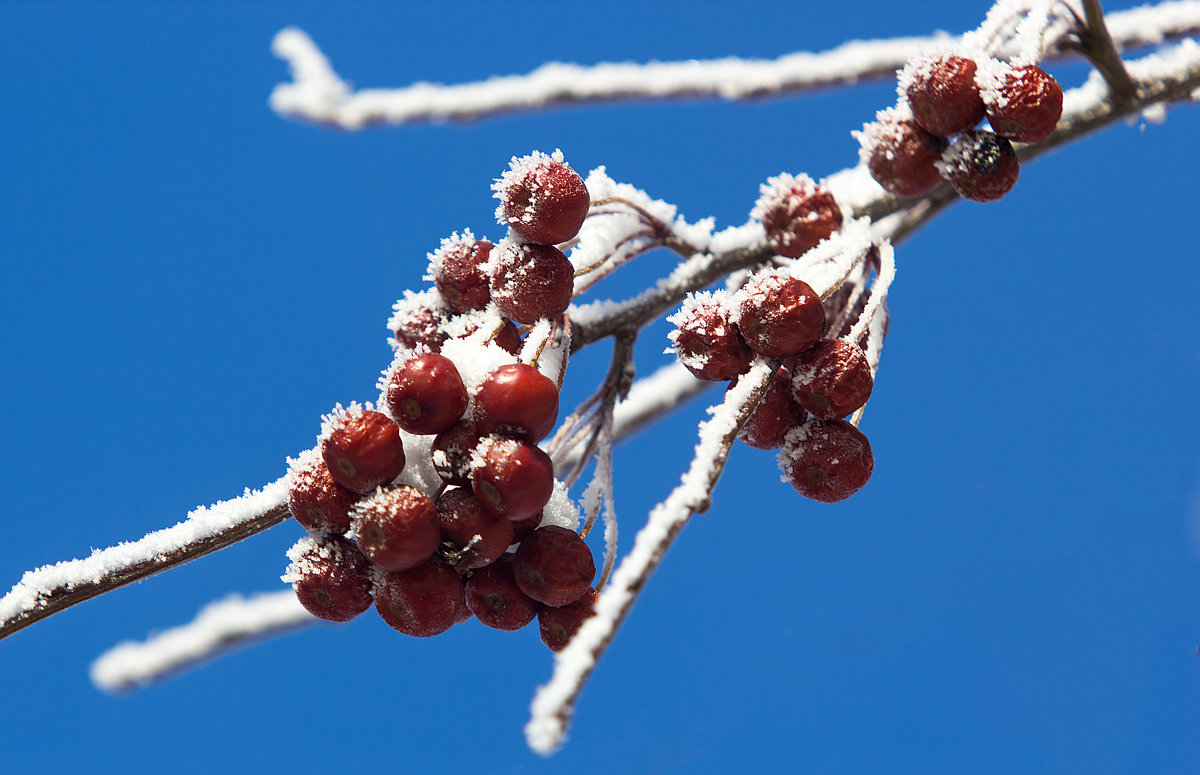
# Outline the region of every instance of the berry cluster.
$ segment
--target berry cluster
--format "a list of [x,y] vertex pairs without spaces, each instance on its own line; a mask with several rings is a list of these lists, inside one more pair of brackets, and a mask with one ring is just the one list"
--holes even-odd
[[391,322],[397,356],[382,378],[378,409],[354,404],[325,418],[319,446],[292,463],[288,509],[309,534],[293,547],[286,576],[306,610],[323,619],[346,622],[372,606],[393,629],[418,637],[433,636],[473,616],[489,627],[514,631],[539,618],[544,643],[560,650],[593,610],[595,566],[590,549],[575,529],[579,516],[555,476],[553,462],[537,444],[551,431],[558,419],[558,384],[536,367],[515,358],[523,348],[519,327],[561,317],[572,299],[574,269],[555,244],[574,238],[587,214],[590,198],[582,180],[561,158],[537,153],[514,162],[495,187],[501,222],[510,225],[510,235],[496,245],[467,233],[450,237],[430,258],[434,288],[401,301]]
[[827,310],[818,293],[783,267],[756,272],[737,292],[716,291],[693,294],[670,320],[677,328],[669,335],[679,361],[701,380],[733,380],[749,370],[755,357],[778,359],[782,365],[739,433],[738,439],[752,447],[765,450],[782,448],[778,457],[783,476],[804,497],[827,503],[842,501],[862,488],[871,477],[874,461],[867,437],[844,418],[867,404],[873,385],[873,371],[860,345],[840,338],[827,338]]
[[[900,106],[878,112],[875,122],[866,124],[858,136],[862,147],[860,156],[874,179],[889,192],[903,196],[915,196],[929,191],[945,177],[961,197],[985,203],[1002,198],[1017,182],[1020,170],[1012,142],[1034,143],[1045,139],[1054,129],[1062,113],[1063,91],[1055,79],[1036,65],[1011,66],[981,53],[972,57],[953,54],[920,56],[909,62],[899,75]],[[992,131],[975,128],[986,116]]]

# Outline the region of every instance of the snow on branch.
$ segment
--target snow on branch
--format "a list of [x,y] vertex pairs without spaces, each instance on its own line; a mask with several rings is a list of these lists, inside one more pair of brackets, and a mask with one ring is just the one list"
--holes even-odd
[[0,639],[52,614],[96,596],[226,547],[275,525],[288,517],[286,476],[266,486],[261,491],[248,491],[241,497],[193,510],[185,520],[172,527],[153,532],[138,540],[95,551],[87,558],[68,560],[26,572],[18,583],[0,601]]
[[[329,61],[307,34],[292,26],[276,34],[272,52],[289,63],[294,82],[278,84],[269,98],[270,107],[282,116],[351,130],[424,121],[463,121],[514,112],[540,110],[571,104],[626,100],[654,100],[688,98],[748,99],[795,94],[893,76],[912,56],[950,40],[947,35],[848,42],[822,53],[796,52],[771,60],[731,58],[674,62],[576,64],[548,63],[524,75],[495,76],[479,82],[450,85],[419,82],[403,88],[354,90],[333,71]],[[1200,31],[1200,0],[1178,0],[1109,14],[1106,18],[1113,42],[1121,49],[1154,44]],[[1039,31],[1038,48],[1054,58],[1072,54],[1069,25],[1057,24]],[[997,4],[998,13],[1028,12],[1030,17],[1046,15],[1045,2],[1018,1]],[[1028,43],[1027,39],[999,40],[996,53],[1009,54]]]
[[153,634],[143,642],[128,641],[115,646],[94,661],[90,671],[93,684],[101,689],[112,692],[126,691],[149,683],[185,669],[197,663],[251,642],[319,622],[300,605],[292,589],[277,592],[263,593],[247,598],[237,595],[206,605],[191,623]]

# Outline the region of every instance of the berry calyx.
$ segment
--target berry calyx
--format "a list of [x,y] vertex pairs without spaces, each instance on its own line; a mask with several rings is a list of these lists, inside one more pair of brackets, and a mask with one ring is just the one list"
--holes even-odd
[[369,608],[372,602],[369,564],[352,542],[340,537],[318,538],[304,537],[287,553],[290,563],[283,577],[283,581],[291,583],[301,605],[314,616],[331,622],[343,622],[351,620]]
[[798,354],[812,346],[824,334],[825,314],[820,297],[808,284],[782,271],[773,271],[755,275],[736,295],[735,320],[744,339],[755,352],[770,358],[780,358]]
[[874,179],[888,192],[901,196],[916,196],[927,192],[937,186],[942,180],[937,164],[948,144],[944,137],[932,134],[910,118],[903,118],[895,108],[878,112],[876,122],[868,124],[857,135],[861,145],[860,158]]
[[441,555],[451,566],[466,569],[482,568],[496,561],[514,541],[513,521],[492,514],[484,510],[471,490],[466,488],[451,488],[442,493],[435,502],[440,527]]
[[458,370],[451,359],[436,353],[426,353],[405,361],[393,369],[386,386],[386,398],[389,410],[399,426],[409,433],[430,435],[439,433],[460,421],[467,407],[468,395]]
[[591,551],[582,538],[572,530],[555,525],[548,525],[536,529],[522,541],[516,552],[513,569],[518,587],[529,597],[548,606],[561,607],[576,601],[587,592],[595,576],[595,565]]
[[952,55],[937,57],[929,56],[919,57],[909,62],[899,76],[900,89],[907,99],[915,121],[928,132],[935,135],[948,136],[973,128],[984,118],[985,108],[975,81],[977,66],[974,60],[961,56]]
[[430,637],[446,631],[458,621],[464,607],[462,580],[454,570],[440,563],[431,560],[412,569],[379,574],[373,591],[376,609],[387,624],[401,633],[416,637]]
[[559,393],[556,384],[537,369],[526,364],[517,363],[502,366],[488,374],[476,392],[473,413],[473,418],[479,433],[486,435],[494,433],[520,437],[534,443],[544,438],[553,428],[558,416]]
[[[1036,65],[1012,68],[1002,66],[997,74],[990,73],[981,91],[989,123],[996,134],[1014,141],[1030,143],[1039,142],[1051,134],[1062,114],[1063,104],[1063,92],[1057,80]],[[984,82],[983,72],[977,75],[977,81]]]
[[1019,177],[1019,163],[1015,152],[1009,140],[987,131],[971,131],[963,132],[947,150],[939,167],[959,195],[966,199],[979,202],[989,202],[999,200],[1015,186]]
[[832,503],[844,500],[865,486],[873,471],[874,461],[872,450],[866,436],[848,422],[841,420],[812,420],[790,431],[778,456],[783,481],[789,483],[803,496],[819,502]]
[[363,494],[395,479],[404,469],[405,457],[398,425],[384,414],[370,409],[355,413],[349,413],[337,419],[321,445],[321,455],[333,479],[339,484],[359,494]]
[[477,240],[468,232],[460,239],[457,234],[444,242],[437,252],[431,255],[431,270],[435,285],[451,311],[461,313],[484,308],[490,301],[489,281],[484,269],[493,245],[485,240]]
[[291,515],[309,532],[321,535],[344,534],[351,526],[350,509],[356,498],[355,494],[335,482],[323,461],[314,456],[306,464],[292,471],[289,487],[288,505]]
[[563,159],[561,152],[557,151],[552,156],[537,152],[525,157],[513,159],[509,168],[493,186],[496,198],[500,200],[496,217],[527,241],[544,245],[552,245],[564,242],[576,236],[587,215],[590,203],[590,196],[583,180]]
[[503,315],[519,323],[532,324],[543,318],[557,318],[569,307],[573,292],[574,280],[574,268],[564,254],[552,245],[521,243],[505,241],[494,250],[491,262],[490,289],[494,301]]
[[840,228],[843,218],[841,211],[831,193],[807,176],[783,174],[769,179],[761,188],[761,195],[752,213],[763,225],[769,242],[777,254],[794,258],[799,257]]
[[753,357],[753,353],[719,299],[710,294],[695,294],[686,301],[680,311],[667,319],[678,327],[669,335],[680,362],[698,379],[711,381],[728,380],[748,371]]
[[473,573],[467,580],[465,586],[465,600],[470,610],[481,623],[489,627],[505,631],[515,631],[527,626],[538,614],[538,604],[519,589],[514,576],[513,567],[514,554],[509,553],[502,556],[494,563]]
[[440,523],[434,502],[424,492],[409,486],[400,486],[378,491],[373,495],[358,502],[352,511],[356,541],[363,554],[375,565],[386,570],[405,570],[422,564],[434,554],[440,543]]
[[833,420],[849,415],[865,405],[873,390],[873,375],[865,354],[858,346],[840,339],[824,339],[798,356],[792,370],[792,383],[795,398],[813,417],[823,420]]
[[737,439],[754,448],[764,450],[776,449],[782,445],[788,432],[806,419],[806,412],[795,400],[792,393],[791,377],[787,369],[781,367],[757,405],[739,432]]
[[593,588],[589,588],[584,595],[574,602],[561,607],[540,606],[537,614],[541,639],[546,646],[555,652],[561,651],[576,634],[584,622],[595,614],[595,605],[599,598],[598,592]]
[[474,492],[485,509],[498,516],[513,520],[523,519],[539,512],[548,502],[553,493],[554,479],[553,463],[546,453],[534,445],[514,439],[492,438],[485,441],[475,452],[478,465],[473,466],[471,478]]

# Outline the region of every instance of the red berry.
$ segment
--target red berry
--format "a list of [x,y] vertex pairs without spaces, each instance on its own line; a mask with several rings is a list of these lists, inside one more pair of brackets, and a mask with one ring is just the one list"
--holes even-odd
[[584,622],[595,614],[595,605],[600,596],[595,589],[589,588],[584,595],[574,602],[558,608],[543,606],[539,607],[538,615],[540,635],[544,644],[555,652],[561,651],[576,634]]
[[514,520],[521,519],[537,513],[545,506],[553,492],[553,464],[546,452],[531,444],[514,439],[494,438],[486,441],[476,452],[480,463],[472,469],[472,484],[475,494],[485,509],[496,515]]
[[395,313],[388,323],[398,344],[406,349],[415,349],[422,346],[433,352],[440,351],[442,344],[448,339],[448,335],[444,330],[446,319],[445,312],[422,302],[421,297],[425,294],[415,295],[397,303]]
[[513,527],[514,533],[512,543],[520,543],[527,535],[540,526],[544,516],[543,511],[539,511],[524,518],[513,520],[509,520]]
[[1019,164],[1014,150],[1009,140],[987,131],[969,131],[963,133],[944,154],[941,169],[959,195],[972,201],[989,202],[999,200],[1014,187],[1019,177]]
[[363,554],[377,566],[386,570],[404,570],[420,565],[430,558],[438,548],[440,540],[440,523],[434,502],[421,491],[409,486],[399,486],[380,491],[358,502],[353,511],[356,541]]
[[354,618],[371,606],[370,565],[352,543],[338,536],[323,539],[303,538],[287,553],[291,562],[283,579],[292,584],[298,599],[304,608],[316,617],[329,621],[344,622]]
[[1055,79],[1039,67],[1032,65],[1005,69],[987,79],[988,85],[981,90],[990,125],[996,134],[1014,141],[1033,143],[1045,139],[1054,129],[1061,116],[1063,107],[1063,91]]
[[522,345],[522,340],[519,332],[515,324],[510,320],[506,320],[492,340],[494,342],[504,350],[515,356],[519,355]]
[[496,433],[519,437],[534,443],[540,441],[552,430],[557,419],[559,394],[556,384],[537,369],[525,364],[518,363],[502,366],[488,374],[479,387],[475,396],[473,418],[480,434]]
[[482,266],[488,261],[493,244],[485,240],[475,240],[468,231],[464,237],[455,236],[445,241],[436,253],[431,256],[432,272],[435,285],[451,311],[461,313],[484,308],[490,301],[489,281]]
[[531,324],[543,318],[557,318],[569,307],[573,292],[574,267],[562,252],[550,245],[504,242],[494,251],[490,287],[493,300],[505,316],[522,324]]
[[458,370],[449,358],[435,353],[427,353],[407,360],[392,371],[386,387],[386,399],[390,410],[398,425],[409,433],[426,435],[439,433],[453,425],[461,419],[467,407],[468,395]]
[[468,420],[464,420],[437,435],[431,446],[431,454],[433,467],[443,482],[449,485],[464,487],[471,487],[471,467],[472,455],[482,438],[474,423]]
[[723,305],[711,296],[706,294],[693,296],[676,315],[667,319],[678,327],[669,335],[680,362],[698,379],[711,381],[728,380],[748,371],[754,354],[745,341]]
[[781,367],[765,393],[738,434],[738,439],[749,446],[763,450],[776,449],[782,445],[787,434],[791,429],[805,420],[807,414],[792,396],[791,379],[787,369]]
[[762,193],[752,213],[763,225],[772,248],[780,255],[796,258],[802,255],[838,229],[842,224],[843,216],[831,193],[804,174],[795,176],[785,174],[769,179],[762,187]]
[[534,531],[522,541],[516,552],[514,563],[514,572],[517,584],[526,595],[548,606],[559,607],[575,602],[587,592],[595,576],[595,566],[591,551],[582,538],[572,530],[555,525],[546,525]]
[[347,414],[335,421],[331,431],[322,442],[321,455],[331,475],[336,482],[357,493],[363,494],[392,481],[402,472],[406,460],[397,424],[381,412],[367,410],[360,412]]
[[518,588],[513,571],[513,554],[505,554],[494,563],[473,573],[467,580],[465,586],[465,595],[467,606],[480,622],[486,626],[505,631],[516,631],[527,625],[537,616],[538,604]]
[[315,457],[305,465],[293,470],[290,482],[288,504],[291,515],[308,531],[322,535],[343,534],[350,528],[350,509],[357,495],[337,484],[333,479],[323,461]]
[[959,56],[925,57],[912,60],[900,74],[900,87],[906,96],[916,122],[933,135],[949,136],[975,127],[985,116],[985,108],[975,81],[977,65],[973,60]]
[[384,573],[379,576],[373,591],[377,611],[388,625],[405,634],[417,637],[429,637],[446,631],[458,621],[464,607],[462,582],[457,572],[439,562],[429,561],[412,569]]
[[844,500],[862,488],[870,478],[875,463],[867,437],[851,424],[842,420],[812,420],[790,432],[778,458],[784,481],[790,483],[802,496],[824,503],[832,503]]
[[849,415],[865,405],[873,390],[873,375],[865,354],[858,346],[840,339],[823,339],[806,352],[798,356],[792,370],[792,385],[796,399],[813,417],[823,420],[833,420]]
[[476,569],[489,565],[502,555],[514,541],[514,522],[485,511],[471,490],[464,488],[450,488],[437,497],[436,508],[440,525],[440,539],[442,543],[442,555],[452,566],[467,569]]
[[825,326],[825,314],[820,297],[808,284],[781,271],[756,274],[737,294],[736,322],[747,344],[756,352],[769,358],[779,358],[795,355],[807,349],[822,337]]
[[508,171],[493,185],[495,195],[501,203],[497,210],[497,219],[507,224],[527,241],[544,245],[552,245],[567,241],[576,236],[588,213],[590,197],[583,179],[563,161],[560,153],[550,156],[536,152],[529,156],[513,160]]
[[942,179],[936,164],[947,146],[946,138],[928,132],[913,120],[899,117],[894,109],[879,112],[876,123],[867,124],[858,136],[862,147],[860,157],[873,177],[885,190],[900,196],[914,196],[925,193],[938,185]]

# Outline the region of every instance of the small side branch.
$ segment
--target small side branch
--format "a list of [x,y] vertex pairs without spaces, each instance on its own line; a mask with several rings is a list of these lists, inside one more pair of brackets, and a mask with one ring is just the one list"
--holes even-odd
[[1075,32],[1080,42],[1079,52],[1092,63],[1102,75],[1109,86],[1113,102],[1119,105],[1132,101],[1136,93],[1136,87],[1122,59],[1105,20],[1105,16],[1099,0],[1082,0],[1085,13],[1086,27]]

